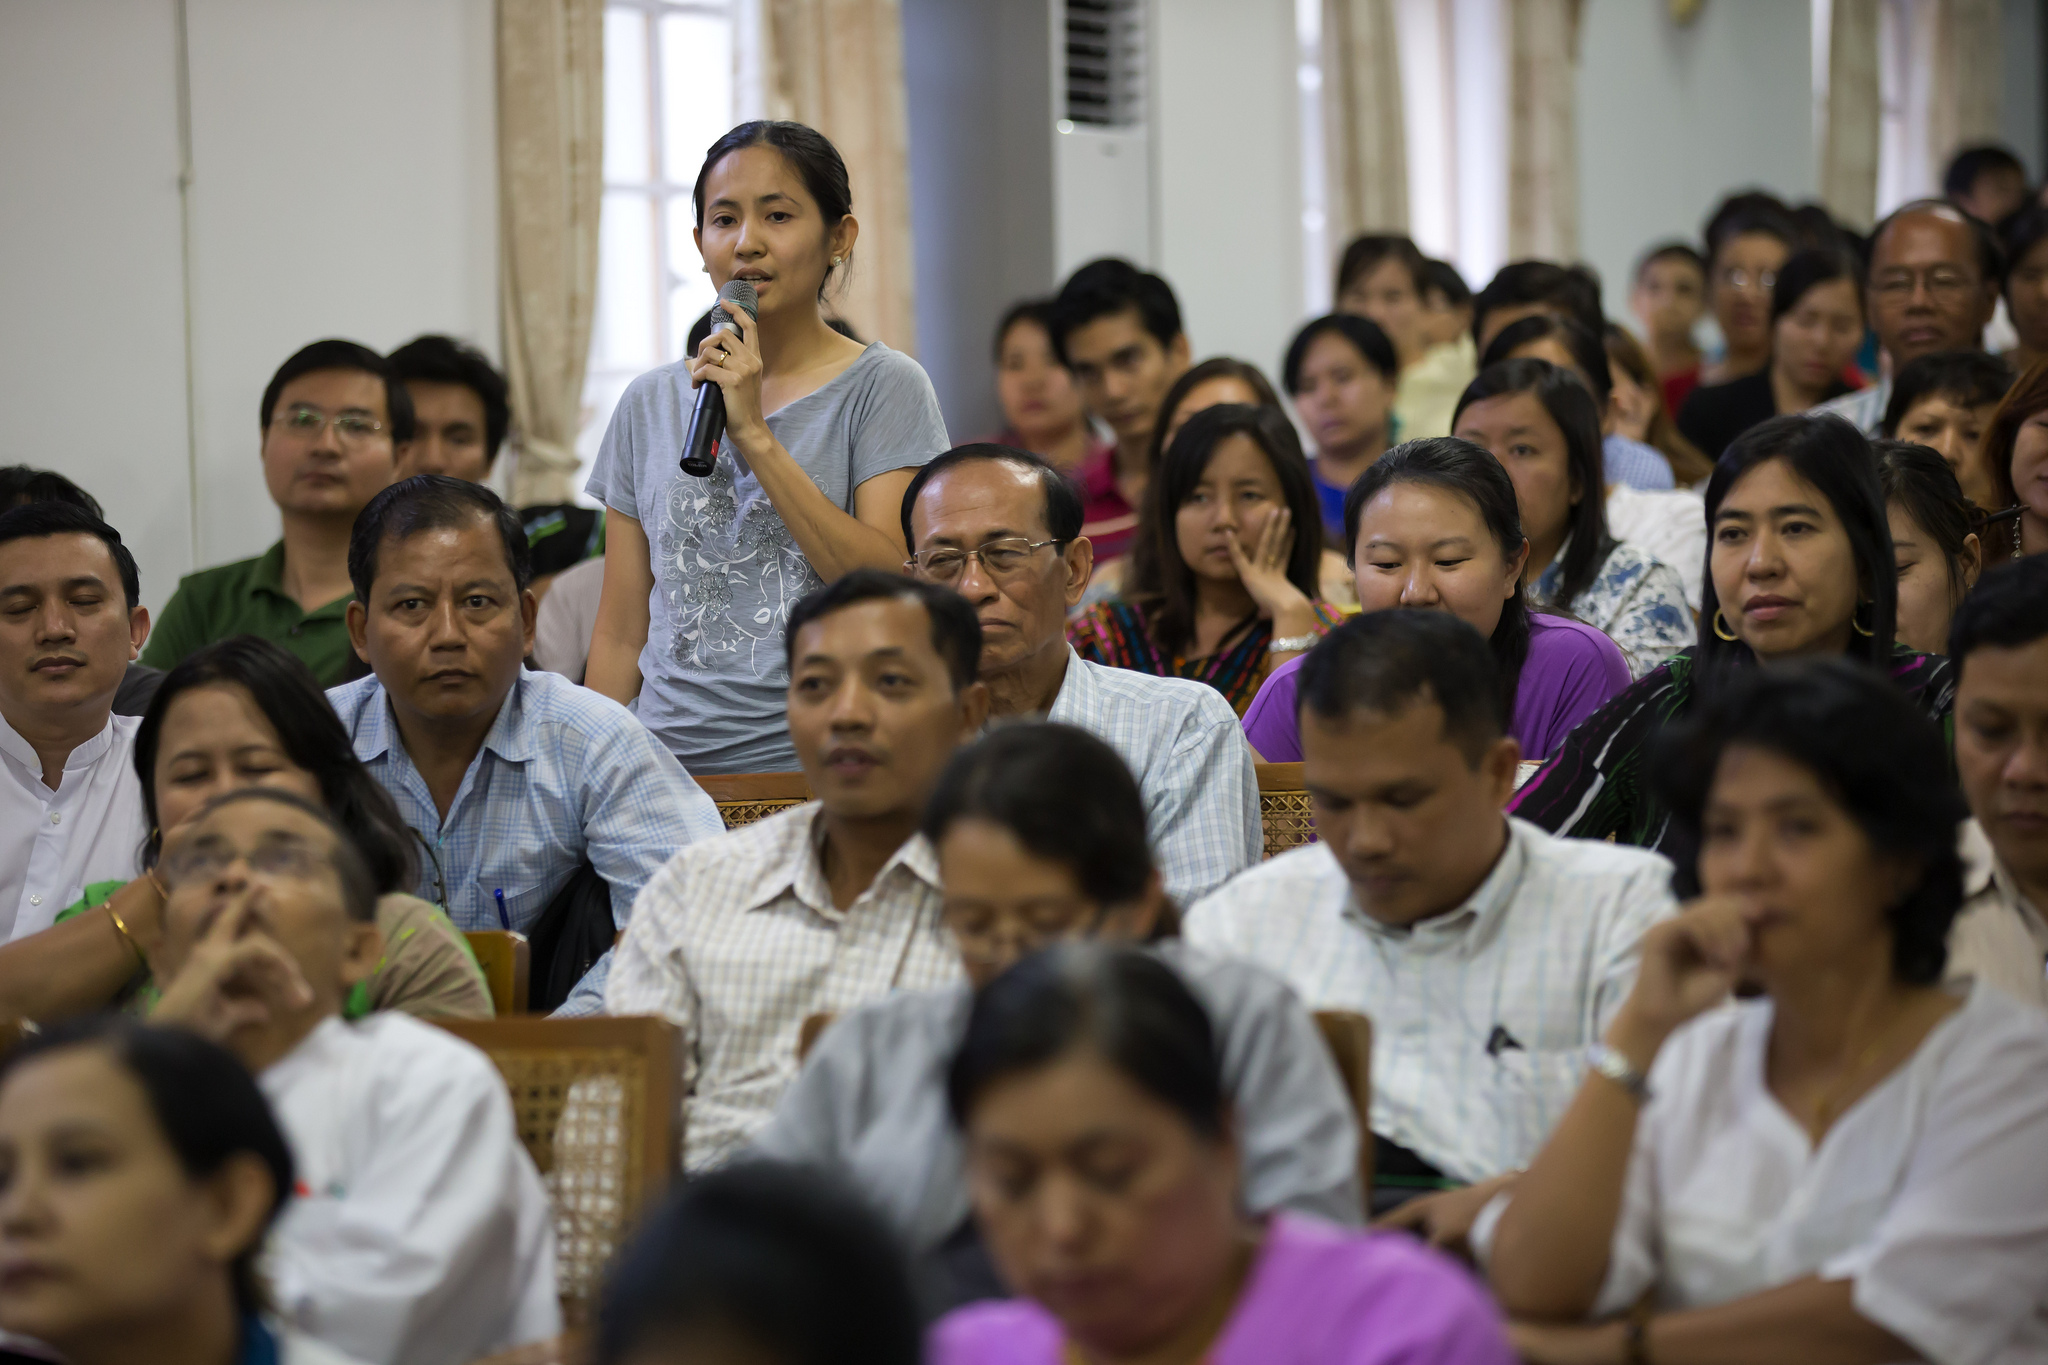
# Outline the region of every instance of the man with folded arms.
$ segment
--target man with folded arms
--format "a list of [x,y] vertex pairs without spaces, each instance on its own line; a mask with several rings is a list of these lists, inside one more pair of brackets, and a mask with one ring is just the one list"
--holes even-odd
[[1513,787],[1520,746],[1503,732],[1500,676],[1483,637],[1443,612],[1386,611],[1355,618],[1335,630],[1305,658],[1298,701],[1306,780],[1320,841],[1263,863],[1193,907],[1184,934],[1198,948],[1248,959],[1285,978],[1312,1009],[1356,1010],[1373,1020],[1374,1210],[1382,1213],[1425,1191],[1446,1192],[1402,1210],[1401,1219],[1450,1244],[1460,1240],[1487,1196],[1533,1156],[1574,1095],[1587,1067],[1586,1055],[1633,984],[1641,933],[1675,909],[1668,862],[1645,849],[1558,838],[1501,813]]
[[448,1365],[554,1335],[560,1330],[553,1215],[546,1191],[518,1136],[505,1083],[485,1054],[434,1026],[393,1011],[342,1022],[341,1001],[381,956],[373,880],[357,849],[323,811],[296,795],[260,785],[221,795],[172,835],[156,871],[168,890],[155,969],[162,994],[152,1020],[191,1029],[229,1048],[256,1075],[292,1148],[298,1186],[272,1234],[265,1270],[278,1312],[294,1327],[356,1358],[396,1365]]
[[1114,748],[1139,781],[1157,859],[1170,896],[1188,904],[1260,860],[1263,844],[1254,757],[1232,708],[1213,687],[1189,680],[1156,677],[1083,661],[1066,641],[1065,617],[1087,589],[1093,562],[1078,491],[1036,454],[982,442],[954,448],[920,469],[905,492],[902,521],[915,576],[956,591],[974,608],[982,630],[980,680],[988,686],[992,716],[1038,716],[1088,731]]
[[971,608],[956,593],[898,575],[859,569],[799,601],[787,621],[788,727],[802,770],[818,799],[723,836],[682,849],[646,884],[618,951],[605,996],[608,1014],[660,1014],[682,1030],[685,1164],[691,1172],[714,1166],[755,1136],[796,1074],[800,1026],[813,1013],[841,1013],[889,992],[947,986],[963,975],[956,947],[941,923],[942,899],[935,854],[918,830],[924,804],[956,746],[979,731],[987,716],[987,688],[975,679],[982,635]]

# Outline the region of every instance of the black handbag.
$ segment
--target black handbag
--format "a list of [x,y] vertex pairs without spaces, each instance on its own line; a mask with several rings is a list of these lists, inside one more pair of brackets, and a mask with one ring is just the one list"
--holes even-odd
[[529,926],[529,1009],[536,1013],[551,1013],[565,1002],[577,983],[613,944],[617,934],[609,885],[586,860]]

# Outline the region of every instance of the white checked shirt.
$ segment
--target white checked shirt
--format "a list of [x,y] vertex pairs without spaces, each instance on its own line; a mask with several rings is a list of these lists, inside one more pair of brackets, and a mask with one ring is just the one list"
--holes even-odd
[[1195,681],[1154,676],[1084,661],[1070,646],[1067,672],[1046,719],[1088,731],[1114,749],[1136,776],[1146,807],[1148,829],[1167,892],[1183,905],[1193,902],[1262,858],[1263,840],[1254,756],[1236,714],[1216,689]]
[[762,1129],[797,1071],[797,1047],[802,1021],[818,1012],[841,1013],[897,990],[926,990],[963,979],[957,947],[942,925],[940,884],[935,854],[921,834],[901,845],[867,889],[844,911],[835,908],[821,862],[820,805],[814,801],[681,851],[648,882],[637,902],[606,990],[606,1012],[613,1015],[659,1015],[678,1025],[683,1035],[685,1167],[695,1172],[718,1164]]
[[1311,1009],[1342,1009],[1364,1013],[1373,1020],[1372,1129],[1459,1180],[1473,1181],[1527,1165],[1569,1104],[1586,1071],[1585,1050],[1598,1039],[1633,983],[1640,937],[1651,924],[1675,912],[1667,860],[1634,847],[1559,838],[1511,817],[1506,848],[1492,871],[1463,906],[1404,930],[1380,924],[1359,910],[1346,875],[1325,845],[1310,845],[1269,860],[1196,905],[1186,918],[1185,937],[1199,948],[1249,959],[1286,979]]
[[42,783],[42,762],[28,741],[0,719],[0,943],[18,939],[49,927],[57,913],[81,898],[86,887],[100,881],[127,880],[138,874],[140,850],[146,831],[141,789],[131,761],[139,717],[112,715],[98,734],[71,750],[55,792]]

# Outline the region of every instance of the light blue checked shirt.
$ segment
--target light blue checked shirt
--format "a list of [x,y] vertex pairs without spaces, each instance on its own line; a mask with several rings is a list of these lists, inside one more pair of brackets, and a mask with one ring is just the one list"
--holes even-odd
[[1884,377],[1872,385],[1829,401],[1811,410],[1813,415],[1835,415],[1851,422],[1867,437],[1874,439],[1881,435],[1883,418],[1891,396],[1892,381]]
[[1260,860],[1264,849],[1254,756],[1236,714],[1216,689],[1192,680],[1164,678],[1084,661],[1070,646],[1067,671],[1046,720],[1085,729],[1115,750],[1136,777],[1146,806],[1148,830],[1167,893],[1186,906]]
[[[623,929],[641,888],[679,847],[724,832],[715,804],[641,724],[619,704],[555,674],[522,670],[463,780],[444,820],[403,743],[383,685],[374,675],[332,689],[326,694],[350,735],[355,753],[398,805],[402,818],[422,835],[433,856],[423,858],[417,895],[443,906],[459,928],[468,931],[508,927],[525,932],[586,858],[610,887],[615,922]],[[572,1015],[600,1013],[611,957],[607,951],[557,1013]]]
[[1462,906],[1404,929],[1379,924],[1357,906],[1350,883],[1326,844],[1311,844],[1268,860],[1194,906],[1183,925],[1186,941],[1201,950],[1248,959],[1287,980],[1311,1010],[1349,1010],[1373,1020],[1372,1129],[1461,1181],[1474,1181],[1527,1165],[1565,1111],[1584,1077],[1586,1048],[1597,1041],[1634,983],[1639,939],[1649,926],[1675,912],[1670,863],[1654,852],[1602,842],[1562,839],[1510,817],[1508,842],[1493,870]]
[[1668,459],[1655,448],[1616,433],[1610,433],[1603,438],[1604,479],[1611,484],[1621,484],[1645,490],[1667,490],[1674,487],[1675,479]]

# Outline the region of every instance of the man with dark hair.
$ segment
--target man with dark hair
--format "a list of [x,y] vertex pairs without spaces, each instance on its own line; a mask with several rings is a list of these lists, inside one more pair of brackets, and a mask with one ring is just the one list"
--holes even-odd
[[[1335,288],[1337,311],[1366,317],[1378,325],[1393,343],[1401,372],[1393,410],[1404,438],[1448,435],[1457,400],[1476,372],[1476,351],[1462,327],[1443,326],[1471,312],[1472,295],[1460,276],[1446,263],[1428,261],[1408,236],[1366,233],[1351,240],[1340,259]],[[1434,288],[1443,302],[1439,312],[1433,315],[1428,302]]]
[[1461,1238],[1501,1175],[1527,1165],[1578,1089],[1584,1058],[1633,985],[1638,940],[1648,925],[1675,911],[1668,861],[1646,850],[1553,837],[1500,811],[1513,789],[1520,749],[1503,731],[1502,684],[1486,640],[1456,617],[1438,612],[1382,611],[1348,620],[1314,648],[1302,666],[1297,700],[1304,766],[1319,842],[1268,860],[1193,907],[1184,934],[1195,947],[1246,958],[1288,979],[1310,1008],[1358,1011],[1374,1021],[1372,1126],[1378,1148],[1374,1209],[1381,1212],[1421,1192],[1481,1181],[1471,1190],[1422,1204],[1407,1216],[1442,1240]]
[[196,649],[232,635],[253,634],[273,641],[299,657],[326,686],[358,676],[344,618],[351,595],[347,567],[350,532],[358,512],[394,478],[397,464],[414,433],[414,413],[407,389],[385,358],[353,342],[329,339],[313,343],[289,358],[267,384],[260,406],[261,458],[265,481],[282,517],[282,538],[263,555],[186,575],[165,608],[142,662],[166,670]]
[[[723,832],[715,805],[625,708],[556,674],[523,670],[536,618],[525,537],[516,514],[485,486],[442,475],[418,475],[373,497],[357,521],[348,559],[355,592],[345,617],[353,646],[374,674],[328,692],[360,758],[433,853],[423,860],[418,895],[440,905],[463,930],[510,929],[527,933],[587,863],[606,887],[612,924],[624,928],[640,889],[678,847]],[[545,992],[538,1003],[568,1014],[597,1013],[609,958],[601,958],[563,1000]]]
[[1056,355],[1069,368],[1086,407],[1111,427],[1116,437],[1116,475],[1119,489],[1130,506],[1138,506],[1151,472],[1145,463],[1163,395],[1190,365],[1191,354],[1176,297],[1163,277],[1139,270],[1127,261],[1111,258],[1084,264],[1065,283],[1052,304],[1051,335]]
[[1882,350],[1886,370],[1878,383],[1819,406],[1813,411],[1843,416],[1869,437],[1878,435],[1896,374],[1919,356],[1945,351],[1983,351],[1983,334],[1993,316],[2004,274],[2004,254],[1991,228],[1943,200],[1918,200],[1894,210],[1872,233],[1865,279],[1865,312]]
[[432,472],[481,483],[490,476],[511,422],[507,381],[480,351],[441,334],[420,335],[391,353],[387,361],[409,394],[415,413],[415,434],[400,464],[401,477]]
[[278,1314],[293,1327],[353,1357],[409,1365],[469,1360],[559,1333],[554,1221],[547,1192],[521,1142],[503,1080],[485,1054],[440,1028],[390,1010],[343,1022],[343,1001],[377,966],[385,947],[375,921],[375,884],[359,852],[326,812],[293,793],[258,785],[220,795],[168,836],[156,874],[165,890],[160,942],[152,960],[161,992],[151,1021],[190,1029],[229,1049],[256,1075],[292,1151],[298,1187],[269,1237],[264,1277]]
[[982,637],[973,609],[957,593],[900,575],[862,568],[809,595],[792,609],[787,629],[789,733],[814,801],[681,851],[647,883],[621,945],[605,998],[608,1013],[663,1015],[682,1030],[685,1166],[694,1173],[719,1163],[755,1136],[796,1073],[800,1029],[813,1013],[842,1011],[892,991],[949,985],[962,975],[957,949],[940,923],[941,893],[935,852],[918,831],[924,805],[955,748],[980,730],[988,714],[988,688],[976,680]]
[[1191,902],[1258,860],[1263,844],[1253,755],[1233,709],[1214,688],[1188,680],[1156,677],[1084,661],[1066,641],[1065,618],[1087,587],[1093,562],[1078,493],[1049,463],[1025,451],[985,443],[956,447],[920,469],[905,492],[903,518],[912,574],[960,593],[976,611],[983,637],[979,672],[994,716],[1040,716],[1087,730],[1112,746],[1137,778],[1146,803],[1148,829],[1168,892],[1182,903]]
[[0,512],[0,943],[48,928],[58,911],[80,899],[90,883],[132,878],[146,826],[140,785],[130,762],[139,718],[114,714],[111,705],[124,673],[150,633],[149,612],[140,605],[136,564],[118,534],[92,513],[67,502],[37,502]]
[[1981,506],[1997,506],[1987,471],[1981,469],[1974,455],[1996,409],[2014,380],[2014,373],[2001,358],[1978,350],[1928,353],[1901,368],[1891,377],[1892,389],[1879,429],[1883,437],[1927,446],[1943,456],[1962,484],[1964,493]]
[[1586,266],[1567,266],[1545,261],[1527,260],[1504,265],[1473,300],[1472,334],[1478,351],[1483,353],[1495,335],[1512,323],[1526,317],[1542,314],[1573,318],[1596,337],[1603,334],[1605,321],[1601,306],[1599,281]]
[[1978,144],[1958,150],[1944,174],[1943,191],[1946,198],[1980,221],[1996,228],[2026,204],[2030,192],[2024,165],[2012,151],[2000,144]]
[[1974,975],[2029,1002],[2048,1008],[2048,556],[2036,555],[1988,572],[1955,612],[1949,651],[1957,671],[1954,750],[1958,777],[1974,818],[1962,827],[1967,898],[1950,934],[1950,975]]

